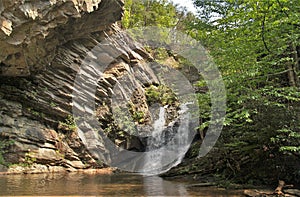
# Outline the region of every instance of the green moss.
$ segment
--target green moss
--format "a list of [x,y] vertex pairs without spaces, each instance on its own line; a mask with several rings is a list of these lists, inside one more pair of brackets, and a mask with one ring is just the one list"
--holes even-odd
[[29,152],[25,154],[24,163],[22,164],[29,166],[34,165],[32,164],[36,163],[36,159],[37,160],[34,153],[30,152]]
[[50,104],[51,107],[56,107],[58,105],[56,103],[52,102]]
[[57,150],[55,151],[57,155],[61,157],[63,160],[65,158],[65,154],[60,151],[62,150]]
[[135,122],[142,123],[144,122],[144,116],[145,116],[144,112],[140,111],[135,111],[134,113],[133,111],[133,116],[132,117]]
[[171,89],[164,85],[161,85],[157,86],[151,85],[151,86],[145,89],[145,93],[147,100],[147,101],[150,105],[155,103],[159,103],[163,105],[170,105],[178,103],[178,100],[175,94]]
[[77,130],[77,126],[75,121],[72,115],[68,115],[64,122],[61,122],[60,120],[58,128],[59,127],[61,129],[67,130],[70,131],[75,131]]
[[44,118],[45,116],[45,114],[41,112],[35,111],[35,110],[31,108],[27,108],[27,111],[36,117]]
[[4,154],[7,153],[8,150],[7,150],[9,146],[13,145],[14,143],[14,141],[12,140],[8,140],[4,139],[6,140],[0,140],[0,165],[4,165],[5,166],[10,165],[5,161]]
[[154,56],[156,60],[164,60],[168,58],[169,56],[169,55],[166,49],[164,48],[157,48],[156,50],[155,48]]
[[9,167],[18,167],[16,166],[25,167],[29,167],[36,163],[37,160],[35,156],[35,153],[31,152],[29,152],[25,154],[24,161],[19,163],[12,164],[8,164]]

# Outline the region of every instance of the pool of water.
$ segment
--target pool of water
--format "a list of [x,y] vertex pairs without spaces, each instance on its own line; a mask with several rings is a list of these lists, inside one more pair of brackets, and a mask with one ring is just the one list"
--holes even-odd
[[236,191],[229,191],[222,189],[210,187],[191,187],[192,182],[168,181],[156,176],[143,176],[131,174],[92,175],[80,173],[68,173],[66,174],[42,174],[20,175],[0,175],[0,195],[9,196],[24,196],[28,195],[39,196],[185,196],[220,196],[218,197],[227,196],[242,196],[240,192]]

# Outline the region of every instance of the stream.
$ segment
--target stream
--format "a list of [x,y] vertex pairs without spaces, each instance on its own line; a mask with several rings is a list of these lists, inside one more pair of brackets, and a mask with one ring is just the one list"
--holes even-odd
[[191,187],[189,182],[168,181],[156,176],[144,176],[132,174],[119,173],[117,174],[93,175],[81,173],[68,173],[64,174],[39,174],[17,175],[0,175],[0,196],[24,196],[28,195],[35,196],[92,196],[170,196],[216,196],[220,197],[225,196],[242,196],[240,191],[228,191],[228,190],[211,187]]

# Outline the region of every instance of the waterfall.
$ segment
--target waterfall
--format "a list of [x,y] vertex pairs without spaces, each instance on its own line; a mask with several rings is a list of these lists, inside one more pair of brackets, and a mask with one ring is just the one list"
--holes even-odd
[[160,134],[163,129],[164,129],[165,121],[165,109],[164,107],[160,107],[159,114],[159,116],[157,120],[155,120],[153,125],[154,129],[153,133],[154,135],[156,134]]
[[154,129],[149,137],[147,141],[147,145],[146,150],[143,161],[143,165],[141,169],[141,174],[148,175],[153,175],[162,173],[167,171],[173,167],[178,165],[182,160],[185,154],[189,147],[189,143],[187,143],[189,140],[189,120],[190,118],[188,113],[186,113],[188,110],[187,103],[180,106],[180,118],[166,126],[165,119],[165,107],[159,107],[159,113],[158,118],[154,121],[153,126]]
[[146,154],[144,158],[144,169],[148,169],[141,173],[144,174],[156,174],[156,172],[149,172],[149,168],[150,170],[151,171],[160,168],[162,156],[164,155],[164,151],[159,151],[159,148],[158,148],[161,144],[163,139],[162,138],[162,131],[164,130],[165,126],[165,111],[164,107],[160,107],[159,109],[159,113],[158,118],[154,121],[153,126],[153,130],[147,141]]
[[160,106],[159,111],[158,119],[154,121],[153,126],[153,130],[150,137],[147,141],[147,145],[146,150],[149,151],[155,150],[155,148],[157,148],[161,145],[163,140],[164,140],[163,137],[162,133],[165,128],[165,108]]

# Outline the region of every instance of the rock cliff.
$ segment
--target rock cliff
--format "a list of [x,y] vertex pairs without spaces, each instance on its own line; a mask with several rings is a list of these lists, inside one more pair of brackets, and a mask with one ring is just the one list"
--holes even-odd
[[[116,37],[110,37],[120,31],[118,23],[122,16],[123,0],[50,0],[45,1],[1,0],[0,5],[0,120],[0,169],[6,171],[7,167],[14,168],[15,164],[30,166],[38,166],[42,169],[35,171],[54,171],[64,169],[72,170],[104,166],[87,151],[78,135],[72,115],[72,94],[76,75],[87,53],[94,47],[100,44],[101,52],[96,60],[102,64],[110,63],[95,94],[97,115],[103,122],[108,121],[106,114],[110,113],[110,108],[103,105],[112,93],[111,87],[117,82],[120,76],[125,72],[135,80],[139,80],[150,85],[158,82],[153,72],[143,65],[144,59],[150,58],[142,47],[123,34]],[[100,43],[109,38],[114,45],[114,50],[109,46]],[[116,49],[121,55],[111,60],[111,53]],[[127,143],[127,148],[133,147],[139,149],[141,145],[133,145],[133,140],[131,145]],[[141,71],[133,73],[133,68]]]

